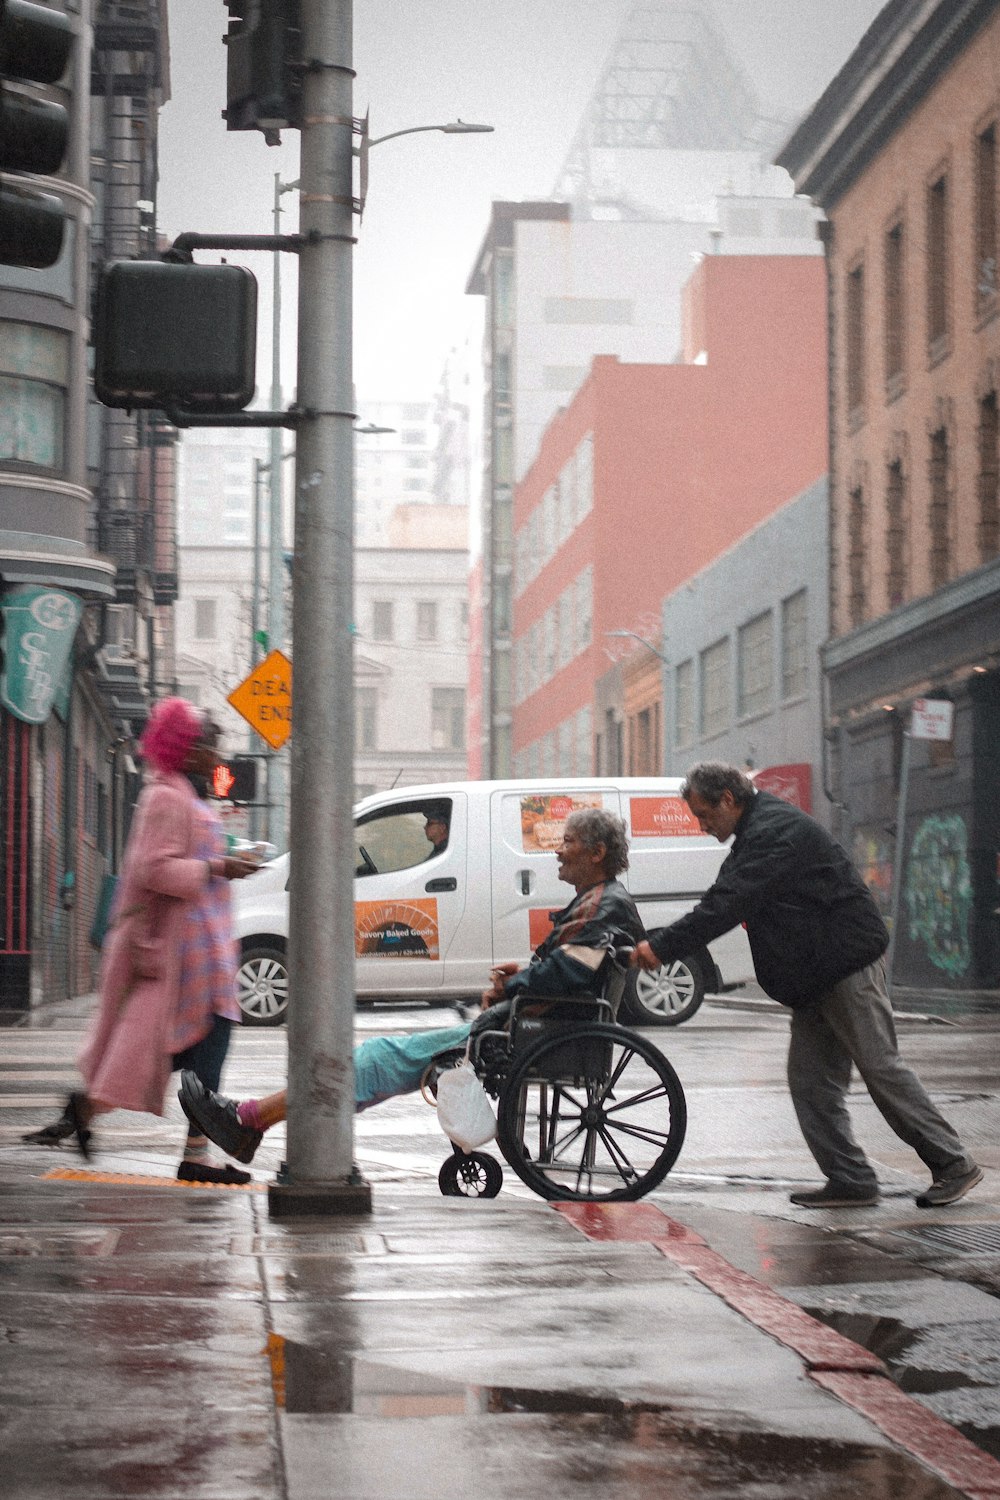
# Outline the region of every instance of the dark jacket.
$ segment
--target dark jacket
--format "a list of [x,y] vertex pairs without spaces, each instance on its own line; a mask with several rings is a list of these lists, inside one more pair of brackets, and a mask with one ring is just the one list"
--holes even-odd
[[790,1008],[811,1002],[841,980],[873,963],[888,947],[889,935],[872,895],[842,847],[808,815],[778,797],[762,791],[755,795],[740,819],[731,848],[714,884],[691,912],[668,927],[652,931],[648,938],[655,953],[666,963],[682,957],[743,922],[747,929],[758,981],[771,997]]
[[537,948],[528,966],[509,978],[504,986],[504,999],[512,999],[522,994],[564,996],[571,995],[592,996],[599,991],[598,972],[563,951],[567,945],[599,949],[613,943],[617,946],[635,946],[646,934],[631,895],[619,881],[611,879],[578,893],[568,905],[553,916],[553,930]]

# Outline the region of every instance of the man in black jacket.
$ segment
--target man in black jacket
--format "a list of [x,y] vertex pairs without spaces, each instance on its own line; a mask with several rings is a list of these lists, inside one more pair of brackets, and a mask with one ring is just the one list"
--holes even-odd
[[822,1189],[792,1193],[791,1202],[818,1209],[876,1204],[879,1186],[869,1160],[855,1140],[845,1102],[853,1063],[890,1128],[914,1149],[932,1173],[932,1184],[915,1199],[918,1207],[942,1206],[958,1200],[981,1180],[983,1174],[899,1054],[885,979],[884,954],[890,938],[870,892],[842,847],[807,814],[771,794],[758,790],[739,768],[706,761],[691,769],[681,792],[702,828],[722,842],[735,837],[715,882],[693,910],[670,926],[655,930],[637,947],[633,962],[648,970],[683,957],[742,922],[746,925],[758,981],[773,999],[792,1009],[787,1081],[804,1139],[828,1180]]

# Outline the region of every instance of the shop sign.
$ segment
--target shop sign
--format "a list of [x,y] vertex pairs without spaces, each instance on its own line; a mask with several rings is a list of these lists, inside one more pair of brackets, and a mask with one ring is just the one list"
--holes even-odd
[[9,590],[2,600],[3,636],[0,645],[0,701],[15,717],[28,724],[40,724],[46,722],[66,674],[83,606],[80,599],[59,590],[25,586]]

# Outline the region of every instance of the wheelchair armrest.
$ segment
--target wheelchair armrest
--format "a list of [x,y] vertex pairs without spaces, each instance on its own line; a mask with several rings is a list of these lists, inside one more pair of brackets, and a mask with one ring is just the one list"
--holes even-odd
[[603,1020],[606,1014],[608,1020],[614,1020],[614,1008],[610,1001],[600,996],[574,996],[570,995],[554,996],[526,992],[514,998],[511,1002],[511,1023],[516,1022],[524,1007],[541,1006],[547,1007],[542,1018],[561,1006],[587,1007],[595,1012],[595,1019]]

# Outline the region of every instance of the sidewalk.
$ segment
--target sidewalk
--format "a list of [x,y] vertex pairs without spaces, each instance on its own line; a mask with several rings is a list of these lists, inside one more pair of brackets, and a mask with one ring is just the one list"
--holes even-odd
[[378,1187],[370,1219],[269,1221],[264,1191],[95,1180],[71,1154],[0,1151],[3,1358],[0,1368],[4,1493],[12,1500],[247,1500],[538,1500],[762,1496],[814,1500],[1000,1496],[1000,1465],[894,1387],[872,1356],[727,1262],[695,1234],[651,1204],[558,1208],[525,1196],[478,1202],[438,1198],[428,1185]]

